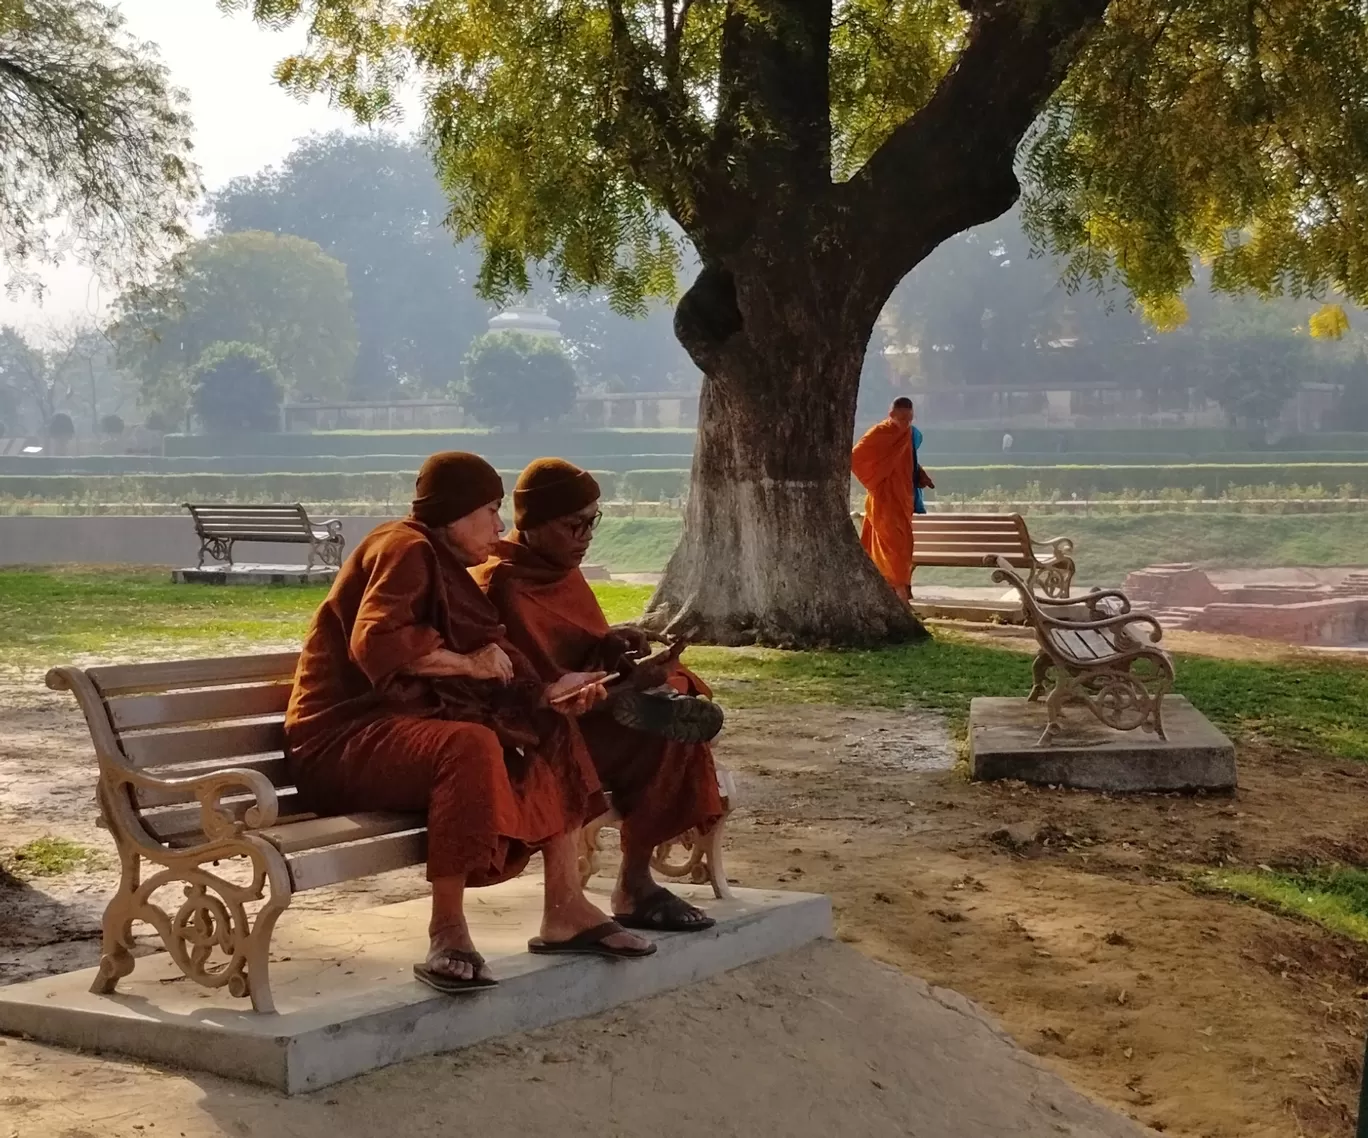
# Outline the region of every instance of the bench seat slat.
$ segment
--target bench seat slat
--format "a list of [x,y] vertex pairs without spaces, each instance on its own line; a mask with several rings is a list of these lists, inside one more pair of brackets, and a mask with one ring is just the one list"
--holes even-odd
[[299,652],[289,652],[256,656],[170,661],[158,663],[104,666],[88,669],[86,673],[104,697],[135,693],[211,687],[258,682],[292,680]]
[[248,718],[284,712],[291,692],[291,683],[274,682],[260,685],[206,689],[115,698],[108,701],[110,716],[115,728],[121,731],[152,727],[170,727],[213,720]]
[[382,811],[322,817],[270,827],[256,832],[276,846],[282,853],[289,854],[373,838],[389,834],[425,828],[425,817],[421,814]]
[[312,850],[287,856],[287,863],[293,887],[297,892],[420,864],[427,860],[427,833],[424,829],[396,833],[349,845]]
[[125,735],[122,742],[125,755],[133,766],[143,768],[189,763],[213,759],[227,760],[219,765],[232,767],[234,758],[283,752],[284,742],[283,717],[277,716],[271,720],[175,730],[153,734]]

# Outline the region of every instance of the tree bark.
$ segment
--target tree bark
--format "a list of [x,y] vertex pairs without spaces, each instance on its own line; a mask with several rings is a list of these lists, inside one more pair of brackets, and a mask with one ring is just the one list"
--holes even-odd
[[676,332],[705,372],[684,535],[647,610],[646,625],[653,630],[718,644],[794,647],[873,645],[918,638],[925,633],[864,554],[850,519],[850,452],[861,363],[878,307],[877,303],[859,320],[845,319],[835,290],[802,288],[820,279],[820,270],[776,267],[737,283],[727,272],[706,269],[682,301],[676,317]]

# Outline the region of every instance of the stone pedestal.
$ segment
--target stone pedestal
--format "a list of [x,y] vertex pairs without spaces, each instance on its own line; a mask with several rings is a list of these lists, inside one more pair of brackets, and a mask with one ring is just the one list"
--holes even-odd
[[977,698],[971,701],[969,732],[971,775],[976,780],[1014,779],[1031,783],[1112,792],[1233,790],[1237,783],[1233,743],[1183,697],[1170,695],[1162,703],[1167,740],[1141,729],[1122,733],[1102,725],[1085,706],[1066,706],[1061,730],[1044,746],[1036,745],[1048,721],[1044,702],[1030,703],[1024,698]]
[[440,994],[414,981],[410,967],[426,955],[430,903],[424,899],[357,911],[322,914],[301,907],[283,914],[272,942],[272,976],[279,1014],[255,1014],[247,1001],[187,981],[164,952],[142,958],[114,995],[91,994],[94,968],[0,987],[0,1032],[83,1050],[108,1051],[259,1083],[290,1093],[311,1090],[414,1057],[452,1050],[484,1040],[585,1016],[704,979],[832,935],[830,903],[817,895],[738,889],[730,901],[717,901],[702,887],[676,888],[718,920],[706,933],[654,933],[658,954],[641,961],[616,961],[580,956],[532,956],[525,943],[538,932],[543,895],[540,877],[529,875],[467,895],[466,912],[473,935],[500,981],[494,989],[452,997]]

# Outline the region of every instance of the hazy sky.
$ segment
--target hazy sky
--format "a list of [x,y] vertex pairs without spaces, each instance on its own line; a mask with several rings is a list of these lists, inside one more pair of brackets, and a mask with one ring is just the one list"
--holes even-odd
[[[270,76],[275,63],[303,43],[301,30],[274,33],[257,27],[244,15],[224,16],[212,0],[117,0],[133,36],[156,43],[175,84],[188,92],[194,127],[195,151],[207,188],[215,188],[235,175],[251,173],[286,156],[294,140],[311,132],[353,127],[349,116],[328,106],[322,99],[303,104],[277,87]],[[85,268],[68,265],[44,274],[49,287],[41,308],[30,301],[10,301],[0,293],[0,323],[15,323],[38,330],[47,322],[68,320],[77,313],[98,313],[111,297]]]

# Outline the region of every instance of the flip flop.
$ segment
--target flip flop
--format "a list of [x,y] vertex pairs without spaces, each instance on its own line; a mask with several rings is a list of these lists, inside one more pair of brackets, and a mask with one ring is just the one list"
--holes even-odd
[[425,962],[413,965],[413,973],[416,979],[435,990],[444,994],[454,995],[491,988],[498,985],[498,980],[491,978],[478,976],[479,970],[486,965],[486,961],[477,951],[450,949],[441,954],[446,960],[468,964],[472,967],[473,975],[471,979],[463,980],[435,970]]
[[630,914],[615,914],[615,920],[625,928],[638,931],[677,932],[699,932],[714,927],[716,921],[665,888],[661,887],[640,899]]
[[540,955],[593,955],[615,959],[638,959],[652,955],[657,951],[656,945],[651,944],[641,949],[615,948],[604,943],[608,937],[625,931],[622,925],[614,920],[604,922],[563,941],[548,941],[540,937],[534,938],[528,942],[528,953]]

